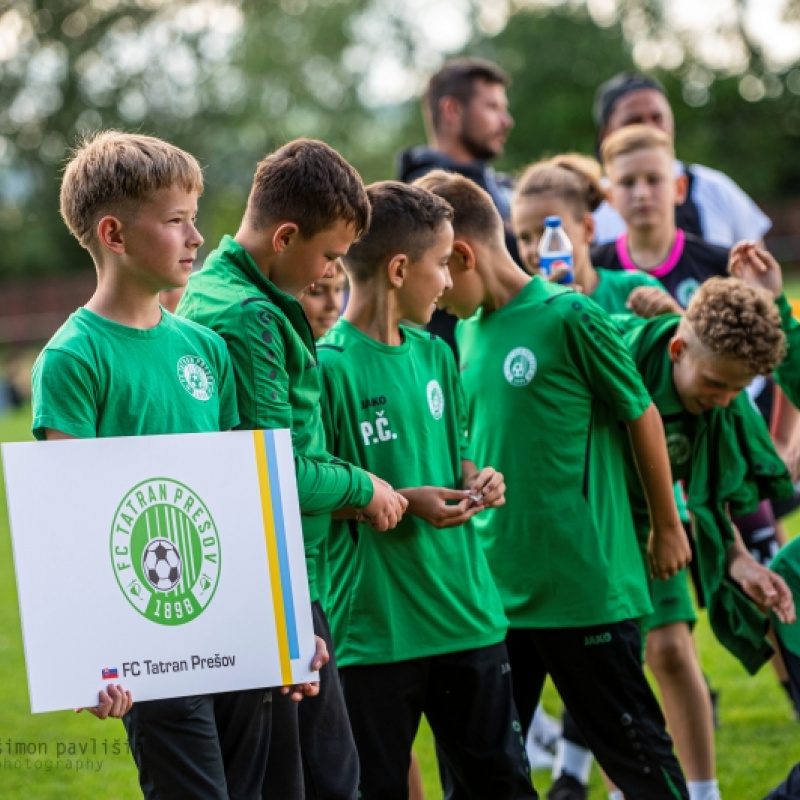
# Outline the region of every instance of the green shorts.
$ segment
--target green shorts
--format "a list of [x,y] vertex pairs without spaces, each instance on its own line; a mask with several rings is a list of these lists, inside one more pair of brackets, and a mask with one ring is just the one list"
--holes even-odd
[[651,580],[651,596],[654,612],[640,620],[640,627],[643,640],[649,631],[675,622],[685,622],[692,626],[696,623],[697,617],[689,587],[687,570],[683,569],[675,576],[667,580]]

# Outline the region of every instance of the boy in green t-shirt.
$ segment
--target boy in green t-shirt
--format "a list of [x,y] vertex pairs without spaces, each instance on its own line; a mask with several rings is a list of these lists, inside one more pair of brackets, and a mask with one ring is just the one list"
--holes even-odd
[[362,797],[407,800],[410,751],[423,712],[431,725],[442,758],[476,799],[534,798],[513,700],[504,638],[508,627],[502,603],[471,521],[473,516],[504,504],[504,477],[489,466],[479,470],[471,459],[466,431],[462,392],[454,359],[445,341],[399,322],[426,325],[442,292],[450,286],[448,265],[453,243],[452,209],[445,201],[424,190],[395,182],[382,182],[367,188],[373,215],[368,232],[343,258],[352,291],[345,315],[318,344],[328,447],[334,455],[367,468],[396,486],[409,502],[406,516],[391,535],[380,535],[354,520],[334,523],[327,554],[331,578],[327,606],[337,647],[344,693],[361,763]]
[[[192,156],[156,138],[108,131],[83,142],[66,168],[61,189],[61,213],[72,233],[89,252],[97,269],[98,287],[89,301],[68,319],[43,350],[33,369],[33,433],[39,440],[225,431],[238,424],[232,369],[223,339],[196,324],[174,317],[159,306],[158,291],[185,285],[202,239],[194,223],[203,182],[200,167]],[[257,797],[263,777],[270,722],[264,689],[174,698],[132,704],[131,694],[111,685],[91,712],[99,717],[123,717],[144,795],[149,799]]]
[[281,717],[280,741],[271,744],[264,793],[285,800],[314,796],[343,800],[356,800],[358,760],[337,675],[332,641],[315,583],[318,550],[327,535],[330,512],[345,508],[367,521],[372,529],[381,532],[396,526],[408,502],[380,478],[332,456],[327,452],[320,412],[320,388],[313,335],[298,298],[318,279],[334,276],[336,262],[368,227],[370,209],[364,186],[355,169],[325,143],[301,139],[284,145],[259,163],[243,219],[235,237],[226,236],[206,260],[201,271],[192,276],[177,312],[214,330],[224,338],[231,356],[237,391],[240,429],[291,429],[315,632],[325,640],[332,658],[320,675],[320,696],[297,707],[277,697],[272,710]]
[[650,564],[656,578],[670,577],[689,561],[689,546],[675,505],[660,417],[608,316],[590,298],[521,273],[504,247],[501,222],[489,196],[462,177],[434,171],[416,183],[446,199],[455,209],[455,239],[450,266],[453,285],[438,302],[464,319],[457,331],[470,434],[476,461],[497,464],[507,483],[507,505],[501,516],[492,509],[474,517],[511,624],[507,640],[514,678],[514,695],[523,725],[527,727],[548,672],[602,766],[629,797],[687,798],[686,787],[658,704],[643,674],[638,618],[651,610],[646,574],[632,524],[624,477],[624,446],[629,435],[652,512]]

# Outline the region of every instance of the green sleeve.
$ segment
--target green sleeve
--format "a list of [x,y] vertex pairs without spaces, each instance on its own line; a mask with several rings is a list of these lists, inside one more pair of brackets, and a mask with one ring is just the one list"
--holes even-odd
[[781,294],[776,303],[780,313],[782,327],[787,339],[787,355],[783,362],[777,367],[774,373],[775,380],[794,406],[800,408],[800,324],[793,316],[791,306],[785,295]]
[[62,351],[45,349],[35,364],[32,377],[32,411],[33,415],[32,430],[34,437],[39,440],[45,440],[45,429],[53,429],[78,438],[96,438],[99,413],[96,386],[89,368],[71,355]]
[[[365,472],[349,464],[336,460],[325,450],[323,429],[315,430],[320,420],[313,417],[301,425],[296,420],[290,400],[290,375],[287,369],[290,354],[276,314],[252,303],[254,312],[244,316],[248,341],[249,363],[243,366],[252,376],[253,417],[256,427],[265,429],[288,428],[292,434],[300,511],[305,515],[325,514],[339,508],[351,505],[361,507],[369,503],[373,492],[371,480]],[[306,442],[312,442],[315,446],[303,445],[302,452],[297,442],[301,438]],[[315,404],[320,402],[317,388],[311,402]],[[240,375],[240,383],[247,378]]]
[[647,320],[632,313],[617,313],[609,315],[613,327],[622,335],[643,326]]
[[587,298],[570,301],[570,310],[565,313],[567,345],[575,363],[580,370],[591,392],[615,412],[618,418],[624,421],[637,419],[645,412],[652,402],[629,352],[609,316],[598,306]]

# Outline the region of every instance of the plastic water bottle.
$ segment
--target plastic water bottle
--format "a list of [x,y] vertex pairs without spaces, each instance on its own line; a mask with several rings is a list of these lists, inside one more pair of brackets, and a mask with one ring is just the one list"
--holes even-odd
[[564,230],[559,216],[548,216],[545,220],[545,230],[538,247],[538,264],[542,275],[547,278],[557,270],[567,270],[567,274],[560,278],[558,282],[564,284],[574,283],[573,249],[571,241]]

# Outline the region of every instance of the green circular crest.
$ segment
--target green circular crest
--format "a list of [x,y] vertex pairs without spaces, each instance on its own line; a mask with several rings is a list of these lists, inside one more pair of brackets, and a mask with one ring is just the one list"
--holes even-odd
[[180,358],[177,364],[177,374],[182,387],[193,397],[202,402],[207,402],[213,395],[215,387],[214,375],[204,360],[197,356],[188,355]]
[[154,478],[139,483],[126,494],[116,510],[111,529],[111,560],[118,585],[128,601],[142,616],[154,623],[165,625],[181,625],[197,618],[211,602],[219,581],[221,562],[220,542],[215,523],[205,503],[186,485],[168,478]]

